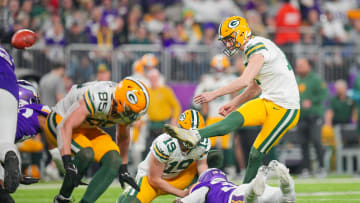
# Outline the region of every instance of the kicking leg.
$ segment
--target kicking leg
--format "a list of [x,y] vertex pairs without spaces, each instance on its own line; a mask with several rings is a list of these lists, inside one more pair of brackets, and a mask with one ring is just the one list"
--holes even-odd
[[206,127],[200,130],[187,130],[177,127],[169,125],[164,125],[164,130],[171,136],[191,145],[191,146],[195,146],[200,140],[202,138],[218,136],[222,136],[229,133],[233,131],[239,127],[241,127],[244,122],[244,119],[241,113],[237,111],[230,113],[226,118],[220,121]]

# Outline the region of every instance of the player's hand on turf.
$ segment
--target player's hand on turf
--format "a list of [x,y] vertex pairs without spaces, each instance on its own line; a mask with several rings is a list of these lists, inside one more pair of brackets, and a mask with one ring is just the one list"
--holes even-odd
[[121,186],[124,190],[125,184],[126,183],[127,183],[136,190],[139,191],[140,191],[140,189],[138,185],[137,185],[135,181],[130,175],[127,169],[127,164],[123,164],[120,166],[119,173],[119,181],[121,185]]
[[214,92],[205,92],[203,93],[198,95],[194,97],[194,102],[197,104],[207,103],[215,99],[216,99],[216,94],[215,96]]
[[39,179],[38,178],[34,178],[26,176],[22,176],[20,180],[20,183],[24,185],[29,185],[33,184],[38,183]]
[[218,113],[223,116],[226,116],[237,108],[237,105],[235,105],[231,102],[228,103],[220,107]]
[[81,176],[79,174],[78,170],[71,160],[71,156],[69,155],[64,155],[62,158],[64,166],[65,172],[66,170],[66,175],[68,175],[69,176],[73,186],[76,187],[80,184],[81,180]]

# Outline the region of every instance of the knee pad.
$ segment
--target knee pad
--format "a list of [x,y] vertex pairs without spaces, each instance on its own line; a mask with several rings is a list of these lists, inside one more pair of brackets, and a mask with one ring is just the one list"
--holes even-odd
[[106,153],[101,160],[102,167],[105,167],[109,169],[109,172],[112,172],[117,174],[119,171],[119,170],[121,163],[121,159],[120,154],[116,151],[110,151]]

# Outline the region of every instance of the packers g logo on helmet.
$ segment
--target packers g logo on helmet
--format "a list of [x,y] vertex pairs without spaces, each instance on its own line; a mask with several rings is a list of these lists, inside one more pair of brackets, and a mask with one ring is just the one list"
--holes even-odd
[[185,111],[179,116],[178,121],[177,121],[180,127],[188,130],[191,129],[200,129],[206,126],[205,125],[205,124],[203,116],[197,111],[192,109],[190,109]]
[[232,29],[236,27],[240,24],[239,20],[231,20],[233,21],[229,22],[228,27]]
[[136,120],[139,115],[143,114],[147,111],[149,104],[149,95],[147,87],[141,82],[131,77],[126,77],[116,86],[114,96],[115,107],[114,108],[112,114],[117,114],[124,119],[129,118],[130,121]]
[[226,45],[227,42],[231,42],[228,40],[232,40],[232,46],[230,47],[226,47],[223,51],[225,55],[229,56],[233,55],[243,46],[245,41],[251,36],[251,30],[245,18],[243,18],[239,16],[233,16],[226,19],[220,24],[218,32],[219,36],[219,40],[220,40]]

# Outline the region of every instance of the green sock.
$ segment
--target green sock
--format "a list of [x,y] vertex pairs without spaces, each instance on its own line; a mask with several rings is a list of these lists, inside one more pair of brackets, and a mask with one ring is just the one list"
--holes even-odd
[[221,168],[223,167],[224,157],[222,151],[217,149],[213,149],[209,151],[207,158],[208,167],[211,168]]
[[83,203],[92,203],[96,201],[99,197],[100,195],[104,193],[104,192],[113,181],[115,177],[119,174],[119,170],[121,163],[121,159],[120,154],[116,151],[110,151],[105,154],[101,160],[101,167],[96,173],[89,184],[85,193],[81,201]]
[[266,154],[261,152],[253,147],[252,146],[249,156],[248,164],[243,182],[243,184],[248,183],[256,176],[258,169],[262,164],[265,156]]
[[141,201],[136,198],[137,197],[126,195],[121,195],[118,200],[117,203],[141,203]]
[[226,118],[220,121],[206,127],[199,130],[200,135],[202,138],[218,136],[222,136],[229,133],[242,126],[244,121],[244,119],[240,112],[236,111],[231,113],[226,117]]
[[[74,161],[73,161],[75,166],[77,167],[79,174],[84,175],[85,172],[88,167],[93,160],[94,158],[94,152],[92,148],[88,147],[80,150],[75,156]],[[62,186],[60,190],[60,194],[65,197],[70,197],[72,192],[74,188],[71,181],[70,177],[67,175],[65,175],[64,180]]]
[[234,157],[234,153],[233,148],[229,148],[231,149],[225,149],[223,150],[224,154],[224,167],[234,166],[235,164]]

